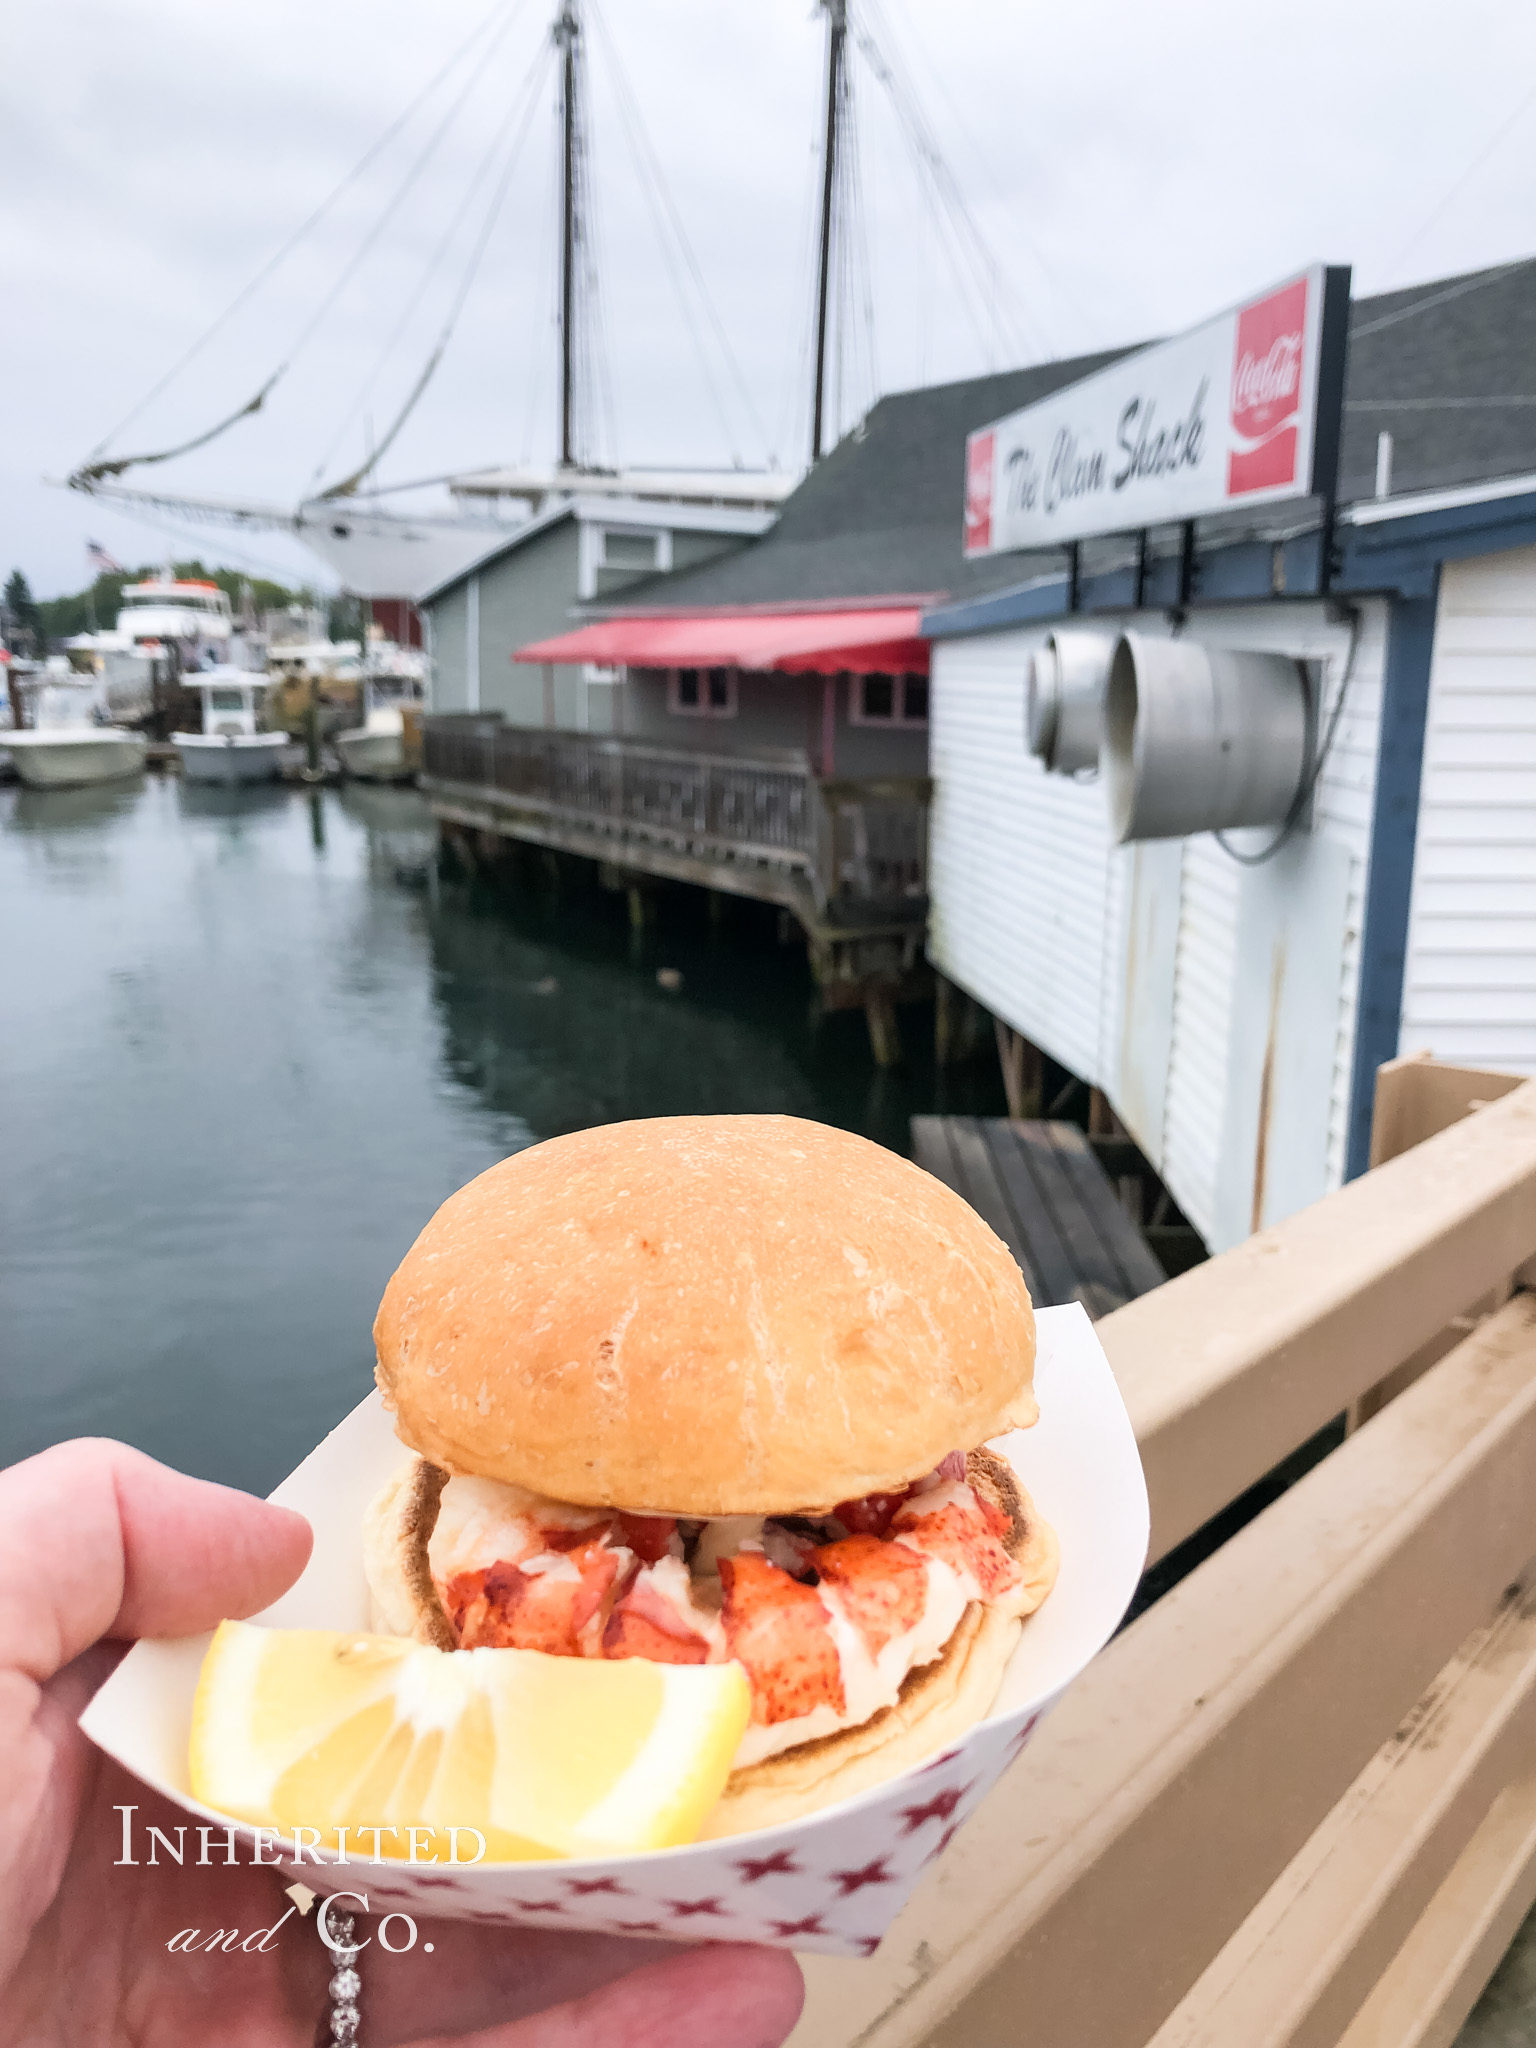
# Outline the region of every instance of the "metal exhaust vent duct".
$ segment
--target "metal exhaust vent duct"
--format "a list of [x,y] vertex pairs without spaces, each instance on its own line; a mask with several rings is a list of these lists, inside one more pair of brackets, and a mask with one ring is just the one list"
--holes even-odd
[[1111,635],[1082,631],[1052,632],[1030,662],[1027,680],[1026,735],[1030,751],[1041,760],[1048,771],[1068,774],[1097,766],[1100,753],[1103,695],[1116,642]]
[[1155,639],[1128,632],[1120,638],[1112,659],[1104,701],[1103,767],[1112,839],[1117,843],[1178,837],[1207,831],[1280,823],[1288,816],[1307,766],[1310,709],[1302,664],[1288,656],[1208,648],[1188,639]]

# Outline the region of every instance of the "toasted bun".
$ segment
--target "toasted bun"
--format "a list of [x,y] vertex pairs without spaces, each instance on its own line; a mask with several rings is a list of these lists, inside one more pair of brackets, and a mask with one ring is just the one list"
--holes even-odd
[[414,1456],[400,1467],[369,1506],[363,1525],[363,1565],[370,1593],[372,1625],[376,1632],[407,1638],[445,1650],[457,1649],[457,1636],[436,1591],[428,1559],[428,1548],[448,1473]]
[[375,1325],[379,1383],[403,1441],[445,1470],[509,1481],[558,1500],[693,1516],[797,1511],[898,1487],[930,1470],[948,1451],[1032,1422],[1035,1339],[1030,1297],[1012,1256],[969,1206],[941,1182],[882,1147],[843,1131],[779,1115],[653,1119],[600,1127],[548,1141],[508,1158],[448,1199],[390,1279]]
[[[1003,1603],[970,1603],[939,1659],[910,1673],[896,1703],[860,1725],[798,1746],[733,1773],[701,1833],[705,1840],[775,1826],[853,1795],[914,1766],[988,1714],[1025,1618],[1044,1600],[1057,1579],[1058,1542],[1005,1462],[983,1448],[968,1455],[966,1479],[1008,1511],[1013,1525],[1005,1545],[1023,1568],[1022,1585]],[[414,1459],[395,1475],[371,1507],[365,1526],[365,1561],[376,1629],[452,1649],[455,1638],[431,1580],[425,1553],[446,1474]]]

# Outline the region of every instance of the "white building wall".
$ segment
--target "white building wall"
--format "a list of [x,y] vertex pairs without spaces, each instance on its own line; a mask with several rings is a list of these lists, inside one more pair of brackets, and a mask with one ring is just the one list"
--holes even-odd
[[1209,836],[1182,841],[1177,947],[1174,968],[1171,1036],[1159,1170],[1185,1211],[1209,1240],[1216,1227],[1216,1200],[1227,1099],[1226,1070],[1232,1018],[1240,868]]
[[1107,905],[1111,859],[1097,790],[1061,777],[1047,777],[1025,748],[1024,679],[1026,660],[1044,633],[1008,632],[934,644],[930,712],[930,771],[936,784],[930,832],[931,955],[941,969],[1067,1067],[1097,1084],[1102,1070],[1101,1026],[1106,1014],[1109,976]]
[[[1385,605],[1364,605],[1343,708],[1306,830],[1268,868],[1246,869],[1208,836],[1136,850],[1109,846],[1102,794],[1094,782],[1047,775],[1026,751],[1023,727],[1025,666],[1049,625],[934,643],[930,740],[935,792],[930,847],[934,964],[1072,1071],[1105,1090],[1198,1230],[1218,1248],[1341,1181],[1384,644]],[[1318,604],[1271,604],[1197,613],[1186,630],[1209,644],[1273,650],[1324,663],[1325,717],[1349,663],[1351,625]],[[1272,831],[1228,835],[1240,851],[1265,847]],[[1136,622],[1142,632],[1168,631],[1161,615]],[[1094,620],[1111,632],[1130,618]]]
[[1536,547],[1445,565],[1442,576],[1432,668],[1406,966],[1401,1047],[1405,1053],[1424,1049],[1449,1062],[1536,1074]]
[[[1342,1183],[1376,767],[1388,612],[1384,600],[1370,599],[1357,606],[1358,634],[1350,666],[1353,630],[1349,620],[1317,604],[1243,606],[1196,617],[1190,632],[1214,645],[1285,653],[1324,664],[1322,717],[1327,722],[1349,666],[1342,711],[1314,794],[1310,838],[1344,850],[1345,908],[1339,954],[1327,1127],[1326,1183],[1319,1194]],[[1259,1002],[1264,991],[1240,988],[1231,971],[1241,909],[1235,897],[1221,920],[1228,1001],[1240,1002],[1235,1017],[1229,1008],[1229,1029],[1251,1030],[1255,1021],[1247,1006]],[[1197,864],[1208,892],[1219,888],[1212,871],[1219,868],[1231,890],[1242,891],[1244,871],[1207,834],[1186,842],[1186,873]],[[1274,836],[1268,829],[1226,835],[1240,850],[1263,848]],[[1190,1047],[1190,1062],[1198,1069],[1202,1056],[1199,1046]],[[1176,1072],[1184,1053],[1176,1038]]]

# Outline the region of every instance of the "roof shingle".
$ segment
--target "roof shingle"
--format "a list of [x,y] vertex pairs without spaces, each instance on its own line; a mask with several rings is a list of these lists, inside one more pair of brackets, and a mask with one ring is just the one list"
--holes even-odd
[[[960,549],[965,439],[970,431],[1081,379],[1132,351],[1117,350],[883,397],[787,500],[777,524],[762,539],[714,563],[635,586],[625,607],[754,604],[903,594],[964,599],[1019,582],[1026,558],[1003,554],[967,562]],[[1353,302],[1339,486],[1344,502],[1373,494],[1378,433],[1393,434],[1393,495],[1536,473],[1536,261],[1527,260]]]

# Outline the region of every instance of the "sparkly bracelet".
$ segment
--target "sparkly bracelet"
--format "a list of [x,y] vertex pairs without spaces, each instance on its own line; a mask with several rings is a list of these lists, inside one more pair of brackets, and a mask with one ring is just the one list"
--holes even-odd
[[327,2017],[331,2040],[345,2048],[359,2048],[360,2013],[358,2004],[361,1984],[357,1966],[360,1950],[355,1941],[356,1921],[351,1913],[337,1913],[331,1920],[333,1973],[328,1984],[329,2006]]

